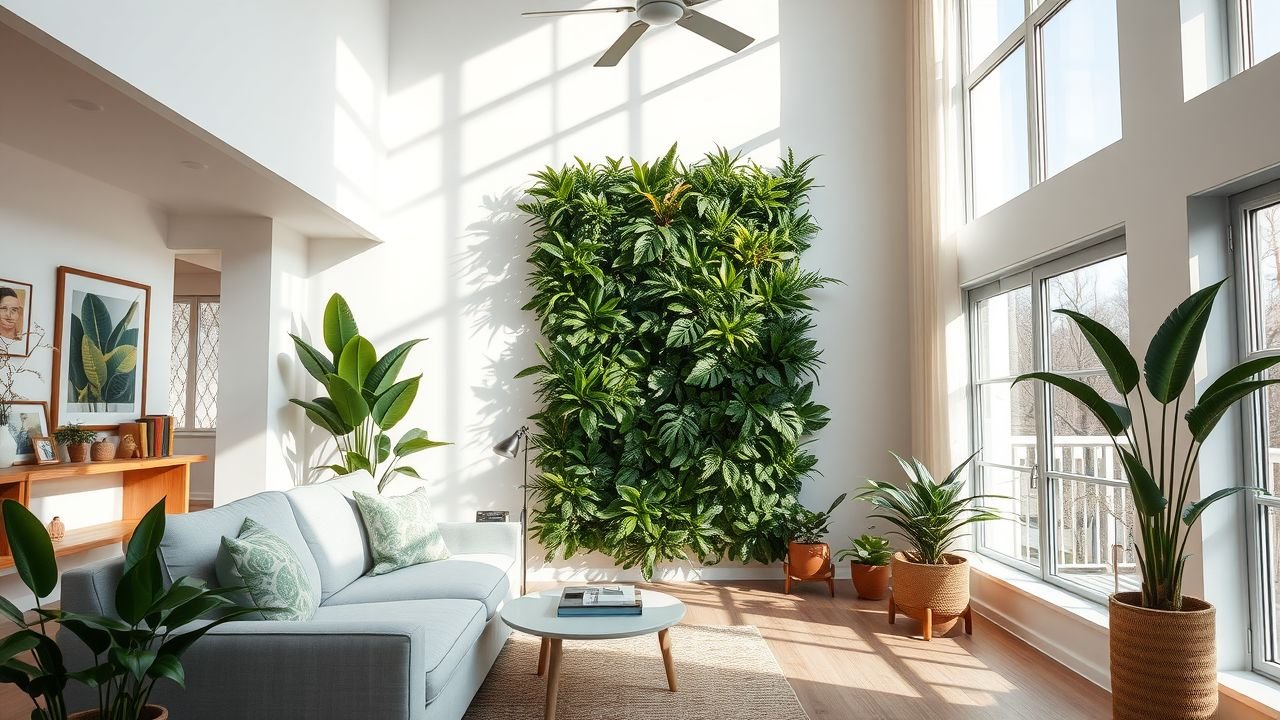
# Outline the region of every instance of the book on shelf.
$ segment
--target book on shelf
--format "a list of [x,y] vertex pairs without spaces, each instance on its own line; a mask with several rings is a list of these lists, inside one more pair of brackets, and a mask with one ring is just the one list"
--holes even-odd
[[147,415],[138,419],[137,423],[143,426],[142,434],[146,442],[141,445],[145,457],[165,457],[173,455],[173,436],[174,428],[173,417],[169,415]]
[[603,585],[599,586],[575,586],[567,587],[562,591],[556,615],[563,617],[576,616],[616,616],[641,615],[643,611],[642,593],[632,585]]

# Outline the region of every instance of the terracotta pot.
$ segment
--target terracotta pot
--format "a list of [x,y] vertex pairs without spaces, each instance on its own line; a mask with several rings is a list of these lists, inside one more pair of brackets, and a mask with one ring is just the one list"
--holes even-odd
[[881,600],[887,595],[890,576],[890,566],[886,565],[879,566],[862,564],[851,562],[851,568],[852,582],[859,598],[870,600]]
[[[144,708],[139,720],[169,720],[169,714],[166,709],[160,706],[148,704]],[[68,720],[99,720],[100,716],[99,711],[95,709],[73,713],[68,716]]]
[[80,463],[87,462],[89,458],[90,447],[90,443],[78,443],[65,446],[68,453],[69,461],[73,463]]
[[958,618],[966,612],[970,601],[969,566],[965,558],[949,553],[943,554],[944,564],[936,565],[911,562],[904,553],[898,552],[893,555],[892,566],[893,586],[892,601],[899,612],[914,616],[923,616],[925,608],[931,610],[935,618],[932,624],[932,635],[944,635],[955,626]]
[[1205,720],[1214,717],[1218,704],[1218,684],[1216,664],[1215,607],[1201,599],[1183,596],[1183,611],[1168,611],[1142,608],[1140,591],[1113,594],[1109,599],[1110,629],[1109,636],[1113,715],[1114,720]]
[[791,576],[804,580],[819,578],[828,574],[831,568],[830,559],[830,547],[825,543],[802,543],[793,541],[788,544],[788,559]]
[[100,440],[93,443],[91,449],[91,457],[94,462],[108,461],[114,459],[116,450],[115,446],[111,442],[104,440]]

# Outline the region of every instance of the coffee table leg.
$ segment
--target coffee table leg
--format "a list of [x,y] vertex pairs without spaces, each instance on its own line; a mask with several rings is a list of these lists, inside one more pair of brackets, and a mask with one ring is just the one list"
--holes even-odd
[[537,676],[542,677],[546,672],[551,639],[545,637],[541,639],[541,644],[537,672]]
[[562,643],[562,639],[551,639],[549,649],[549,665],[547,673],[548,677],[544,713],[545,720],[555,720],[560,672]]
[[659,643],[662,653],[669,689],[673,692],[677,691],[677,683],[675,669],[671,650],[672,645],[669,633],[669,629],[664,629],[658,632]]

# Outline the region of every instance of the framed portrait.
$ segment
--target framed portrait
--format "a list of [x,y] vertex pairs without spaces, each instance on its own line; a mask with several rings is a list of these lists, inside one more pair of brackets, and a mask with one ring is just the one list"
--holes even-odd
[[17,444],[17,456],[15,465],[36,464],[36,452],[33,441],[35,438],[48,437],[50,433],[48,409],[45,402],[19,400],[10,402],[9,411],[8,426]]
[[30,315],[32,284],[0,278],[0,355],[27,357],[30,353],[31,332]]
[[31,439],[34,455],[34,462],[38,465],[43,465],[56,464],[60,462],[55,442],[51,437],[44,437],[32,436]]
[[52,388],[52,413],[55,426],[77,423],[94,430],[108,430],[145,414],[150,304],[150,286],[68,267],[58,267],[55,325],[55,357]]

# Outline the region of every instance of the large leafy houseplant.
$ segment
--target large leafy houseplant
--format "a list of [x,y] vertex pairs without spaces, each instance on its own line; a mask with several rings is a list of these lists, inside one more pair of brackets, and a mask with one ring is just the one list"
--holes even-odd
[[784,555],[802,481],[815,469],[816,459],[805,447],[806,437],[826,424],[828,409],[811,398],[821,353],[812,337],[810,293],[831,281],[800,263],[818,229],[806,208],[810,162],[788,157],[772,172],[721,151],[691,165],[680,163],[675,148],[653,163],[617,160],[542,170],[521,207],[536,227],[529,254],[533,298],[525,307],[536,314],[545,343],[538,346],[543,362],[520,373],[535,376],[540,407],[533,442],[539,448],[533,532],[551,556],[596,550],[651,577],[655,563],[697,556],[704,564],[721,560],[774,562]]
[[424,339],[407,340],[379,358],[372,343],[361,335],[350,307],[342,296],[335,293],[327,303],[323,320],[323,340],[331,355],[326,355],[295,334],[291,334],[300,362],[328,393],[310,400],[290,399],[302,408],[312,422],[333,436],[338,455],[337,461],[326,468],[340,475],[364,470],[377,479],[380,492],[397,473],[419,478],[418,470],[400,463],[406,456],[450,443],[430,439],[426,430],[415,428],[404,433],[394,445],[388,434],[408,413],[418,393],[421,375],[405,380],[397,380],[411,350]]
[[[1228,370],[1207,387],[1196,404],[1182,415],[1187,434],[1177,432],[1181,397],[1192,374],[1214,302],[1224,280],[1193,293],[1170,313],[1153,337],[1146,351],[1142,371],[1124,342],[1102,323],[1076,311],[1061,309],[1054,311],[1071,319],[1097,355],[1121,402],[1106,399],[1097,389],[1077,379],[1049,372],[1026,373],[1014,381],[1042,380],[1075,398],[1105,427],[1124,470],[1134,504],[1135,518],[1132,532],[1142,585],[1141,607],[1175,611],[1183,608],[1182,581],[1186,558],[1185,547],[1192,528],[1208,506],[1241,491],[1262,491],[1254,487],[1226,487],[1192,502],[1189,489],[1202,444],[1230,408],[1241,399],[1280,380],[1254,378],[1280,362],[1280,356],[1248,361]],[[1142,432],[1135,422],[1135,404]]]
[[[167,680],[184,685],[182,655],[210,630],[257,608],[240,608],[228,597],[239,588],[208,589],[203,581],[182,577],[165,588],[159,554],[165,521],[163,498],[139,521],[126,549],[123,572],[114,598],[118,617],[71,613],[44,606],[43,601],[53,593],[59,579],[53,545],[43,525],[24,505],[7,499],[0,508],[17,575],[37,599],[32,621],[10,601],[0,596],[0,613],[20,628],[0,642],[0,682],[15,684],[33,702],[32,720],[65,720],[69,714],[63,694],[68,682],[79,682],[97,690],[100,720],[140,720],[157,681]],[[69,671],[50,631],[52,624],[80,639],[95,657],[93,666]],[[215,614],[217,618],[196,627],[191,623]]]

